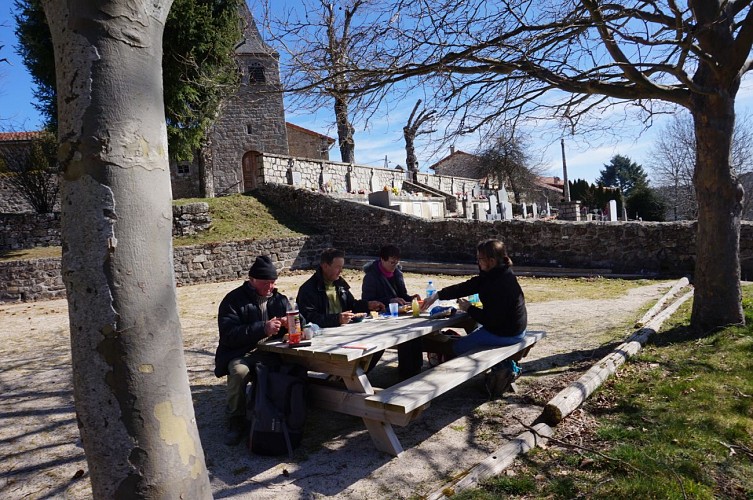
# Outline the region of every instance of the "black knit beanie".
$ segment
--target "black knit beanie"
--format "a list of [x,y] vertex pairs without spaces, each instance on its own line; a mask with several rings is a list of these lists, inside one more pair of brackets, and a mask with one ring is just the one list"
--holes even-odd
[[271,260],[268,256],[258,256],[249,271],[249,276],[253,278],[265,280],[276,280],[278,277],[277,271]]

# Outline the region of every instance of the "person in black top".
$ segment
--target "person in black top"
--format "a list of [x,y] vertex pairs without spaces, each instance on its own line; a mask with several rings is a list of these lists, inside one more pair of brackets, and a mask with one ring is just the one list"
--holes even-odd
[[[467,335],[458,338],[448,344],[453,354],[457,355],[479,348],[489,348],[514,344],[522,340],[525,334],[527,325],[527,313],[524,294],[511,268],[513,263],[507,254],[503,241],[491,239],[480,242],[477,246],[477,258],[480,274],[464,282],[441,289],[423,302],[422,310],[426,310],[437,300],[458,299],[458,307],[481,325]],[[514,380],[521,370],[513,360],[507,360],[493,369]],[[478,294],[483,308],[476,307],[463,297]]]
[[386,245],[380,248],[378,259],[369,263],[364,266],[365,275],[362,285],[362,299],[367,300],[380,300],[387,308],[390,302],[397,303],[402,306],[411,303],[413,298],[420,300],[420,294],[408,295],[400,264],[400,251],[395,245]]
[[277,272],[270,258],[266,256],[258,256],[249,271],[249,280],[227,294],[221,302],[218,312],[219,344],[216,351],[214,372],[217,377],[227,376],[227,404],[226,411],[228,430],[224,443],[231,446],[238,444],[243,438],[246,427],[246,385],[253,379],[256,362],[260,361],[272,364],[278,362],[276,355],[256,350],[257,344],[271,338],[281,338],[287,330],[286,312],[289,304],[287,298],[278,292],[274,286],[277,278]]
[[[387,308],[390,303],[396,303],[402,306],[410,303],[415,298],[420,300],[420,295],[408,295],[402,272],[399,265],[400,251],[395,245],[384,245],[380,250],[378,259],[364,266],[365,273],[362,285],[362,300],[378,300]],[[421,339],[414,339],[397,346],[398,354],[398,372],[401,379],[406,379],[420,372],[423,364],[422,343]],[[383,351],[373,355],[369,370],[373,368],[382,356]]]

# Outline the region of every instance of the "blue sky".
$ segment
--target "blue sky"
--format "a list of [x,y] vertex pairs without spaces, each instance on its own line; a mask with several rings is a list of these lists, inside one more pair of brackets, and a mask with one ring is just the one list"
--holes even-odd
[[[616,154],[622,154],[641,164],[650,175],[651,148],[666,119],[658,116],[649,130],[643,131],[643,124],[626,122],[618,137],[594,139],[590,137],[578,136],[565,138],[568,178],[572,180],[581,178],[591,182],[595,181],[604,165]],[[0,58],[7,58],[8,64],[0,62],[0,131],[38,130],[42,122],[33,105],[33,83],[20,58],[15,52],[16,41],[12,13],[13,5],[11,0],[0,0],[0,46]],[[356,163],[380,167],[384,165],[386,155],[389,167],[406,164],[402,129],[416,99],[412,98],[403,106],[395,106],[389,114],[374,117],[366,131],[356,123]],[[547,174],[563,177],[560,138],[543,126],[540,135],[531,135],[532,151],[538,156]],[[336,138],[332,111],[322,110],[314,114],[286,115],[287,120],[296,124]],[[448,145],[436,151],[436,143],[430,137],[416,144],[419,163],[422,170],[449,154]],[[738,113],[753,113],[753,78],[747,77],[738,95]],[[468,137],[455,142],[456,149],[472,153],[479,148],[479,137]],[[331,152],[331,159],[339,160],[339,151],[335,145]]]

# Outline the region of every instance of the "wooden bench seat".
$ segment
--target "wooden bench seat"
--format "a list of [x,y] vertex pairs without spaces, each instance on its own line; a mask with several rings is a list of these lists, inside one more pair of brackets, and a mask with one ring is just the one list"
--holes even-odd
[[473,351],[445,362],[386,389],[365,398],[366,405],[407,414],[430,402],[438,396],[452,389],[476,375],[509,358],[517,360],[525,356],[532,346],[547,334],[542,331],[529,331],[521,342],[510,346],[506,346],[490,349]]

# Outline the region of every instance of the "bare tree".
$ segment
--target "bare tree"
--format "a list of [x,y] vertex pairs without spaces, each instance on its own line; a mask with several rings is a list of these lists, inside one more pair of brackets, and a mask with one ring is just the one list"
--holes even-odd
[[536,184],[536,179],[542,175],[542,166],[533,162],[525,138],[514,135],[514,131],[502,130],[497,135],[490,146],[482,150],[479,154],[480,159],[479,166],[482,172],[499,185],[508,186],[513,193],[515,202],[519,204],[523,201],[522,197],[526,193],[532,193],[541,189]]
[[665,193],[665,198],[672,213],[671,220],[690,219],[695,219],[697,215],[697,207],[693,185],[693,179],[695,155],[695,142],[693,134],[692,122],[688,116],[675,115],[672,120],[660,133],[651,153],[652,163],[650,167],[661,192]]
[[396,20],[380,49],[389,63],[376,70],[388,85],[416,77],[434,77],[440,97],[453,105],[460,130],[473,129],[501,118],[559,119],[574,131],[587,131],[587,118],[597,116],[600,129],[610,114],[598,115],[617,104],[628,103],[627,111],[633,110],[646,120],[669,105],[686,108],[692,115],[696,140],[696,165],[694,181],[698,204],[698,220],[692,325],[703,331],[744,322],[740,284],[739,241],[743,191],[730,161],[735,100],[742,78],[753,66],[750,56],[753,39],[753,0],[688,0],[684,2],[646,2],[642,0],[603,2],[592,0],[522,2],[473,0],[420,0],[393,4]]
[[94,498],[211,498],[211,490],[194,414],[183,349],[175,289],[171,235],[171,198],[161,68],[163,27],[172,1],[160,0],[136,4],[127,0],[42,0],[53,40],[59,102],[59,157],[63,171],[62,202],[63,275],[69,307],[75,409],[90,474]]
[[[697,206],[693,184],[693,177],[695,170],[695,158],[696,144],[692,120],[689,114],[674,114],[671,121],[661,132],[652,150],[652,163],[651,168],[664,196],[672,211],[673,219],[695,219],[697,215]],[[750,115],[741,115],[736,121],[733,132],[731,152],[731,165],[735,173],[739,176],[753,172],[753,133]],[[743,201],[743,214],[748,214],[753,196],[746,190],[746,195]]]
[[403,134],[405,142],[406,154],[406,166],[409,172],[418,172],[418,163],[415,151],[415,139],[420,135],[430,134],[436,131],[435,129],[422,129],[425,123],[431,121],[436,113],[435,110],[422,109],[416,116],[423,100],[419,99],[414,106],[406,125],[403,128]]
[[362,119],[367,123],[374,110],[374,106],[384,94],[384,90],[376,88],[367,93],[361,90],[366,84],[357,77],[356,70],[368,62],[374,62],[370,48],[378,37],[378,24],[374,18],[379,14],[371,8],[372,0],[346,0],[339,2],[327,0],[307,0],[274,19],[267,13],[267,30],[271,35],[271,42],[288,53],[281,66],[285,90],[294,97],[289,102],[292,108],[300,107],[310,110],[333,106],[342,162],[355,163],[354,122]]
[[45,132],[31,141],[28,148],[24,147],[5,148],[5,154],[0,155],[0,173],[5,173],[10,184],[15,188],[38,214],[53,213],[58,198],[59,188],[59,171],[57,163],[57,142],[53,134]]

